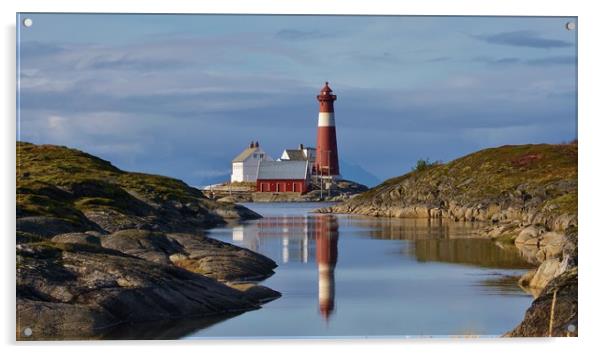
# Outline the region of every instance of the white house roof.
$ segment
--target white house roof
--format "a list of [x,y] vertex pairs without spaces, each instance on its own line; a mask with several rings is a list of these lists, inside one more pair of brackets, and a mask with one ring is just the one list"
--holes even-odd
[[305,155],[303,150],[293,149],[287,149],[283,152],[282,159],[285,160],[295,160],[300,161],[305,160],[307,159]]
[[248,147],[243,151],[240,154],[234,158],[233,163],[238,162],[243,162],[250,156],[255,152],[259,152],[259,147]]
[[257,179],[306,179],[308,168],[308,161],[292,161],[286,160],[284,161],[263,161],[259,162]]

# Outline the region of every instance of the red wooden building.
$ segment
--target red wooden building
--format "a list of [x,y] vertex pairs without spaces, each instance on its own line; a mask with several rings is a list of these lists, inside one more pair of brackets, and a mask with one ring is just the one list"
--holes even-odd
[[309,163],[307,160],[303,161],[263,161],[259,162],[256,186],[256,192],[282,193],[298,193],[302,194],[307,192],[309,187]]

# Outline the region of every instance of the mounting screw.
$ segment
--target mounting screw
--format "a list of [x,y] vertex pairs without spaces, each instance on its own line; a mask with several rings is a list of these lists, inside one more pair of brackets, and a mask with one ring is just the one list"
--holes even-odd
[[23,25],[28,28],[32,26],[33,24],[33,20],[30,18],[25,18],[23,21]]
[[574,30],[576,28],[576,24],[573,22],[568,22],[565,24],[565,28],[569,31]]
[[26,327],[23,331],[23,335],[27,337],[31,336],[32,334],[32,329],[28,327]]

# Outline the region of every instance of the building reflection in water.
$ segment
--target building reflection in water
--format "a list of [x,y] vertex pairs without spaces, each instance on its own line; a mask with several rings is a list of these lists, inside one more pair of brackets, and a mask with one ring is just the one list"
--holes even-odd
[[335,267],[337,262],[339,227],[337,219],[334,215],[310,215],[306,216],[274,217],[265,217],[253,223],[232,228],[232,239],[235,243],[257,252],[273,257],[279,257],[281,262],[285,264],[291,262],[308,263],[314,255],[318,270],[318,293],[319,311],[324,318],[328,320],[334,309],[335,280],[334,275]]
[[[318,269],[317,276],[313,275],[311,281],[317,280],[317,302],[316,311],[326,320],[332,317],[335,309],[335,269],[338,259],[339,224],[344,224],[344,232],[353,232],[376,239],[404,241],[395,243],[400,257],[412,259],[418,262],[438,262],[499,269],[530,269],[532,265],[524,261],[515,248],[492,242],[488,239],[477,238],[480,225],[469,223],[457,223],[438,220],[371,218],[336,216],[325,214],[311,215],[283,216],[267,217],[232,228],[231,235],[233,243],[265,255],[273,259],[282,266],[286,265],[297,270],[301,267],[315,275],[314,263]],[[496,294],[506,291],[517,291],[516,282],[507,278],[496,282],[482,283],[488,289],[494,289]],[[306,292],[316,290],[314,285],[310,285]]]

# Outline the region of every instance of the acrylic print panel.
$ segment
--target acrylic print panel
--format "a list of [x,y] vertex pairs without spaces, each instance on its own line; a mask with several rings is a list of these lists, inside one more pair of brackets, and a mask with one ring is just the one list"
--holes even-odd
[[577,336],[577,150],[576,121],[577,19],[572,17],[458,17],[77,14],[18,13],[17,224],[17,340],[257,338],[471,336]]

